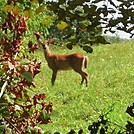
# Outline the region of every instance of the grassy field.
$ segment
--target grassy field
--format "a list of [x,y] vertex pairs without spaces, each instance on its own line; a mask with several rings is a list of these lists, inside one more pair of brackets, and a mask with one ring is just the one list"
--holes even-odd
[[86,134],[88,133],[87,128],[89,124],[98,119],[99,115],[104,114],[111,110],[107,116],[106,116],[108,120],[114,123],[110,125],[117,128],[116,123],[124,128],[127,120],[132,120],[129,115],[125,113],[127,107],[134,103],[134,52],[133,54],[134,46],[134,42],[126,42],[121,44],[116,44],[95,46],[93,47],[94,51],[92,54],[88,54],[79,48],[75,47],[74,49],[70,51],[63,47],[51,47],[50,49],[55,53],[63,54],[77,52],[81,52],[89,57],[88,67],[86,71],[88,72],[89,76],[89,86],[87,87],[84,85],[80,86],[81,79],[80,75],[76,73],[72,70],[73,71],[66,71],[59,72],[55,84],[55,86],[51,86],[51,76],[52,72],[48,67],[43,55],[43,51],[39,51],[32,57],[37,59],[42,62],[41,73],[35,78],[35,82],[38,87],[32,90],[37,93],[46,93],[47,97],[46,101],[49,102],[49,101],[53,102],[53,111],[51,115],[52,123],[45,125],[41,126],[47,134],[56,132],[57,131],[63,134],[67,133],[70,129],[74,129],[77,132],[80,128],[84,129],[84,133]]

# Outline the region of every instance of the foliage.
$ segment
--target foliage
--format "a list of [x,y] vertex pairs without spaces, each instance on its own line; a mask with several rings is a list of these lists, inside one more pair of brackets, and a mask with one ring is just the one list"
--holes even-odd
[[[111,122],[110,122],[106,119],[104,119],[104,115],[103,115],[101,116],[100,117],[100,121],[99,119],[96,123],[95,121],[92,125],[89,125],[88,130],[89,130],[91,134],[95,134],[99,132],[100,134],[104,134],[108,132],[109,134],[109,131],[108,129],[110,125],[108,125],[113,123]],[[122,132],[121,130],[122,128],[122,126],[119,126],[116,124],[114,125],[116,126],[110,133],[113,134],[116,132],[116,133],[121,134],[125,134],[123,133],[127,134],[131,134],[134,133],[134,124],[132,124],[132,123],[128,121],[125,129],[124,127]],[[132,112],[134,108],[134,104],[133,106],[128,107],[126,112],[131,116],[134,117],[134,113]],[[120,127],[120,129],[117,133],[116,131],[117,127],[117,126],[119,127]]]
[[[51,121],[49,115],[52,111],[52,103],[47,104],[44,100],[46,98],[46,94],[36,94],[32,95],[32,96],[28,93],[27,88],[36,87],[36,86],[33,81],[33,78],[40,72],[40,68],[41,64],[36,59],[32,59],[27,55],[21,51],[21,47],[23,44],[23,40],[22,36],[23,34],[28,28],[27,23],[26,25],[27,18],[19,14],[20,9],[16,6],[15,6],[10,5],[11,11],[8,11],[5,21],[1,26],[2,32],[3,30],[3,35],[0,42],[0,49],[1,47],[0,56],[1,60],[0,69],[0,83],[1,87],[0,98],[0,129],[3,134],[10,133],[16,133],[20,134],[27,133],[39,133],[39,134],[43,133],[41,129],[38,126],[38,124],[46,124],[50,122]],[[29,49],[29,53],[34,53],[35,50],[40,48],[37,44],[33,44],[30,40],[28,44]],[[24,64],[20,62],[22,58],[27,59],[27,63]],[[9,9],[9,5],[4,9],[5,11]],[[21,53],[22,56],[18,55]]]
[[[132,6],[130,6],[134,4],[132,0],[128,2],[120,0],[117,0],[117,4],[115,4],[113,0],[106,0],[108,1],[102,0],[77,0],[77,2],[73,0],[72,1],[68,0],[47,1],[39,0],[31,0],[26,1],[24,0],[20,2],[21,1],[15,1],[9,0],[7,5],[2,8],[3,11],[8,11],[12,10],[16,14],[20,13],[30,18],[29,21],[30,29],[33,33],[35,31],[34,30],[42,32],[43,31],[46,38],[49,38],[46,36],[52,36],[60,38],[60,41],[65,42],[66,42],[67,48],[72,49],[75,44],[79,45],[87,52],[93,52],[91,45],[100,43],[103,44],[109,44],[109,43],[102,35],[102,28],[104,28],[105,32],[109,31],[113,33],[117,30],[121,30],[131,34],[133,37],[133,11],[134,13]],[[17,3],[16,6],[10,5],[13,3]]]
[[[120,134],[130,134],[134,133],[134,124],[128,121],[126,127],[122,129],[124,130],[122,131],[121,132],[122,126],[117,126],[119,125],[113,123],[116,127],[110,132],[109,129],[110,124],[113,124],[111,123],[113,122],[109,122],[108,119],[105,118],[106,115],[101,115],[97,121],[93,122],[93,124],[89,125],[88,128],[90,134],[99,134],[97,133],[103,134],[108,133],[112,134],[116,133]],[[129,106],[126,111],[130,116],[134,117],[134,111],[133,113],[134,107],[134,103],[133,106]],[[69,133],[68,131],[68,134],[74,134],[75,132],[76,131],[72,129]],[[84,131],[81,129],[78,131],[78,134],[83,134]],[[117,132],[116,131],[116,130],[118,127],[121,129]]]
[[[114,1],[110,0],[107,1],[103,0],[77,0],[77,2],[73,0],[71,1],[61,0],[57,0],[59,1],[48,1],[47,3],[47,7],[49,10],[54,12],[57,16],[57,20],[61,20],[62,24],[58,24],[59,30],[61,30],[64,32],[64,36],[66,36],[62,38],[65,39],[70,40],[67,46],[70,50],[75,44],[80,44],[82,47],[86,45],[89,49],[89,44],[100,43],[105,44],[109,44],[109,42],[102,36],[96,34],[96,30],[100,27],[106,28],[105,29],[104,33],[105,32],[109,31],[113,33],[116,30],[121,30],[130,33],[133,37],[133,27],[134,29],[133,22],[133,13],[134,11],[131,5],[133,5],[134,3],[133,1],[127,1],[117,0],[119,5],[114,4]],[[115,17],[116,13],[119,13],[119,17]],[[72,39],[72,38],[75,34],[75,38]],[[87,36],[89,32],[90,34],[91,35]],[[82,33],[87,33],[86,34],[86,36],[84,36],[85,34]],[[88,52],[88,49],[84,50]],[[98,6],[101,5],[102,2],[102,6]],[[81,34],[83,35],[82,37]]]
[[[125,2],[127,1],[117,0],[121,2],[119,6],[117,6],[110,0],[106,2],[102,0],[94,1],[87,0],[67,1],[66,0],[52,1],[45,2],[44,0],[21,0],[8,0],[5,2],[0,2],[0,6],[2,6],[0,13],[1,17],[1,34],[0,49],[1,47],[0,56],[0,81],[1,90],[0,95],[0,129],[3,134],[8,133],[39,133],[39,134],[43,133],[41,129],[37,127],[39,123],[40,124],[46,124],[50,122],[49,114],[51,113],[52,109],[52,103],[47,104],[44,100],[46,97],[45,93],[31,95],[27,89],[35,88],[36,86],[32,79],[40,72],[41,63],[36,60],[30,58],[28,53],[26,50],[29,50],[29,53],[34,53],[35,50],[40,48],[37,44],[33,44],[32,41],[28,40],[28,46],[23,45],[23,38],[28,28],[26,21],[29,21],[29,23],[31,30],[47,31],[51,31],[52,29],[51,25],[54,24],[58,30],[59,30],[63,40],[68,41],[66,46],[70,49],[77,44],[83,48],[87,52],[91,52],[94,50],[89,46],[95,43],[109,44],[109,42],[101,35],[102,31],[103,24],[105,25],[106,31],[109,30],[114,33],[113,28],[115,26],[118,30],[122,30],[129,33],[133,36],[133,9],[131,5],[133,5],[134,1]],[[121,16],[117,18],[108,18],[109,14],[115,14],[115,6]],[[53,12],[55,15],[54,19],[51,12],[50,15],[45,16],[45,18],[41,19],[42,15],[46,9]],[[32,17],[35,19],[35,14],[38,20],[33,30]],[[130,121],[126,127],[130,130],[133,125]],[[101,1],[105,3],[100,7],[96,5]],[[21,61],[22,58],[27,61],[24,65]],[[112,9],[106,6],[110,3],[113,7]],[[24,49],[27,48],[24,52],[22,52],[22,46]],[[126,111],[131,113],[131,108]],[[49,34],[45,33],[45,37]],[[81,129],[78,133],[82,133]]]

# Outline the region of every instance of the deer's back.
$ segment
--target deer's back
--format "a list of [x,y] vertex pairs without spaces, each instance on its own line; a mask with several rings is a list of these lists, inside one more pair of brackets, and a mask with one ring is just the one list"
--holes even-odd
[[69,70],[71,69],[79,66],[82,65],[83,59],[84,59],[84,55],[76,53],[68,55],[61,55],[55,54],[50,56],[48,61],[47,59],[46,59],[48,63],[49,68],[53,69],[52,70],[56,69],[57,70]]

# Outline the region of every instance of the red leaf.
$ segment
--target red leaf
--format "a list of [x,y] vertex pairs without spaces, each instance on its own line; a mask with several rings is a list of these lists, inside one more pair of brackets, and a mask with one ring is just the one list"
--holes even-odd
[[36,127],[36,124],[35,119],[31,118],[30,121],[30,125],[34,127],[35,125]]
[[9,28],[11,31],[15,28],[14,27],[13,25],[15,21],[16,17],[12,14],[9,12],[6,19],[5,19],[7,24],[6,24]]
[[24,111],[21,115],[21,118],[27,118],[31,115],[25,110]]
[[24,109],[30,110],[33,106],[32,104],[30,105],[24,106]]
[[29,40],[28,46],[30,49],[29,53],[30,52],[31,53],[35,53],[33,52],[37,49],[40,49],[40,46],[38,44],[34,44],[30,41]]
[[43,36],[43,32],[34,32],[35,36],[36,34],[37,41],[39,39],[42,34]]
[[42,115],[42,113],[41,112],[37,110],[36,113],[35,119],[36,117],[36,119],[40,119]]
[[42,111],[46,106],[46,102],[42,102],[41,104],[42,106]]
[[40,69],[41,63],[37,63],[37,61],[35,59],[34,61],[30,61],[28,65],[29,66],[29,70],[28,71],[32,73],[33,78],[36,77],[34,76],[40,72]]
[[33,97],[34,101],[34,105],[35,105],[39,103],[40,96],[37,94]]
[[12,104],[12,106],[9,106],[9,111],[11,112],[15,112],[15,108]]
[[46,98],[46,94],[40,94],[40,99],[42,99],[42,100]]
[[29,56],[25,54],[23,54],[23,58],[29,59]]
[[8,60],[10,56],[10,55],[11,54],[7,53],[6,54],[5,53],[1,59],[1,61],[8,61]]
[[52,109],[53,103],[51,101],[46,107],[45,109],[47,112],[48,113],[52,112],[53,108]]
[[33,44],[31,40],[30,42],[29,40],[28,47],[31,48]]
[[24,32],[29,28],[27,27],[26,22],[27,18],[24,17],[19,15],[18,21],[17,21],[15,25],[15,29],[17,32],[17,37],[21,36],[23,33]]
[[22,86],[26,86],[31,87],[31,86],[36,87],[34,82],[29,82],[25,79],[24,79],[20,82],[24,85]]
[[2,23],[2,31],[6,31],[4,32],[7,33],[7,29],[8,27],[6,21],[3,25]]
[[17,99],[22,98],[22,94],[23,90],[20,90],[15,87],[14,86],[13,90],[10,90],[11,93],[15,95]]
[[[37,93],[36,96],[35,94],[33,98],[34,100],[34,105],[39,104],[40,104],[39,100],[42,100],[46,98],[46,94],[40,94],[38,95]],[[45,103],[41,103],[43,105],[47,105]]]
[[31,104],[31,100],[30,97],[28,97],[26,102],[30,102]]
[[54,43],[54,39],[52,38],[50,38],[48,42],[48,43],[53,44]]

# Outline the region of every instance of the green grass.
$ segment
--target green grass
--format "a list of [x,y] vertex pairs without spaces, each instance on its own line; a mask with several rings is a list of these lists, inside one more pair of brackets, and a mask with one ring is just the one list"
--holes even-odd
[[[74,129],[77,132],[80,128],[84,128],[84,133],[86,134],[88,133],[87,128],[89,124],[98,119],[99,115],[104,114],[111,110],[107,117],[111,122],[116,123],[121,126],[125,127],[126,121],[129,120],[133,120],[125,112],[127,107],[134,103],[134,52],[133,54],[134,46],[134,42],[127,42],[120,44],[116,44],[95,46],[93,47],[94,51],[92,54],[88,54],[79,48],[75,47],[71,52],[63,47],[51,47],[50,49],[55,53],[63,54],[77,52],[83,53],[89,57],[88,67],[86,71],[88,72],[89,76],[89,86],[87,87],[84,85],[80,86],[81,79],[80,75],[76,73],[72,70],[73,71],[67,71],[59,72],[55,84],[55,86],[51,86],[51,76],[52,72],[48,67],[43,55],[43,51],[39,51],[32,57],[37,59],[42,62],[41,73],[35,78],[35,82],[38,88],[32,90],[36,93],[46,93],[47,97],[46,101],[49,102],[49,101],[53,102],[53,111],[51,115],[52,123],[45,125],[41,126],[44,130],[53,133],[57,131],[63,134],[67,133],[70,129]],[[117,126],[113,125],[115,127]]]

